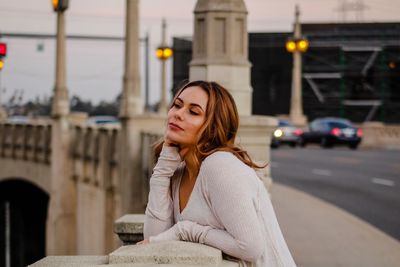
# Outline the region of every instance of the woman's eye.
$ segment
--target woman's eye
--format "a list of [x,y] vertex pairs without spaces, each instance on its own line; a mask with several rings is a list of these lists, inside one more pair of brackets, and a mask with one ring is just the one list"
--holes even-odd
[[199,115],[197,112],[190,110],[190,113],[193,115]]
[[180,105],[176,103],[175,104],[174,102],[173,107],[178,108],[180,108]]

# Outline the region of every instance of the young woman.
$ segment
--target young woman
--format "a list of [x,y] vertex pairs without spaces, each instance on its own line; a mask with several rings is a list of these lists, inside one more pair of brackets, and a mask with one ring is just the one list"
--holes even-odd
[[164,140],[154,149],[159,156],[150,181],[150,190],[144,229],[144,240],[138,244],[177,240],[202,243],[220,249],[226,254],[236,258],[245,266],[296,266],[284,240],[266,189],[253,168],[261,168],[251,160],[248,154],[234,143],[239,124],[239,118],[233,98],[225,88],[215,82],[195,81],[187,84],[177,93],[168,112],[167,125]]

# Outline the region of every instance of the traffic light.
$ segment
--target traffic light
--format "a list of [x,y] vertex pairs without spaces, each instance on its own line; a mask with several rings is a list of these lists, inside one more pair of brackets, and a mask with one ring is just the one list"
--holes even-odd
[[58,12],[62,12],[66,10],[68,8],[68,4],[69,0],[52,0],[52,3],[54,11]]
[[173,55],[173,51],[172,48],[168,47],[166,47],[162,46],[162,47],[157,48],[156,52],[156,56],[161,60],[166,60],[172,56]]
[[6,43],[0,43],[0,59],[6,56],[7,52],[7,47]]

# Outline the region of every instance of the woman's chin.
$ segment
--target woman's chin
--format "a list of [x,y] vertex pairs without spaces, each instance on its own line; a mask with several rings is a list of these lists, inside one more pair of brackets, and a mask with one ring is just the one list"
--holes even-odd
[[166,138],[172,142],[172,143],[177,144],[181,144],[182,142],[181,138],[180,137],[173,133],[167,133],[166,136]]

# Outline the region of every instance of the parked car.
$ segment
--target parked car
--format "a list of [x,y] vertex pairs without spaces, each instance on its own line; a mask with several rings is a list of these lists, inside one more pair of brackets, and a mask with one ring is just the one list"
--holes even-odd
[[113,124],[118,124],[119,122],[118,118],[117,118],[113,116],[93,116],[88,119],[88,125],[96,125]]
[[30,122],[30,118],[28,116],[18,115],[14,115],[6,118],[6,122],[8,123],[17,124],[28,124]]
[[299,139],[300,146],[304,146],[309,143],[315,143],[319,144],[323,147],[327,148],[332,147],[336,145],[347,145],[352,149],[356,149],[360,143],[362,139],[363,134],[362,129],[354,127],[350,121],[346,119],[338,118],[326,117],[328,118],[322,118],[316,119],[309,124],[308,129],[304,130],[302,134]]
[[271,141],[271,147],[273,148],[277,148],[282,144],[287,144],[291,146],[291,147],[295,147],[298,143],[299,141],[299,137],[302,133],[302,130],[293,125],[290,121],[281,119],[279,119],[278,122],[278,127],[273,133],[273,135]]

